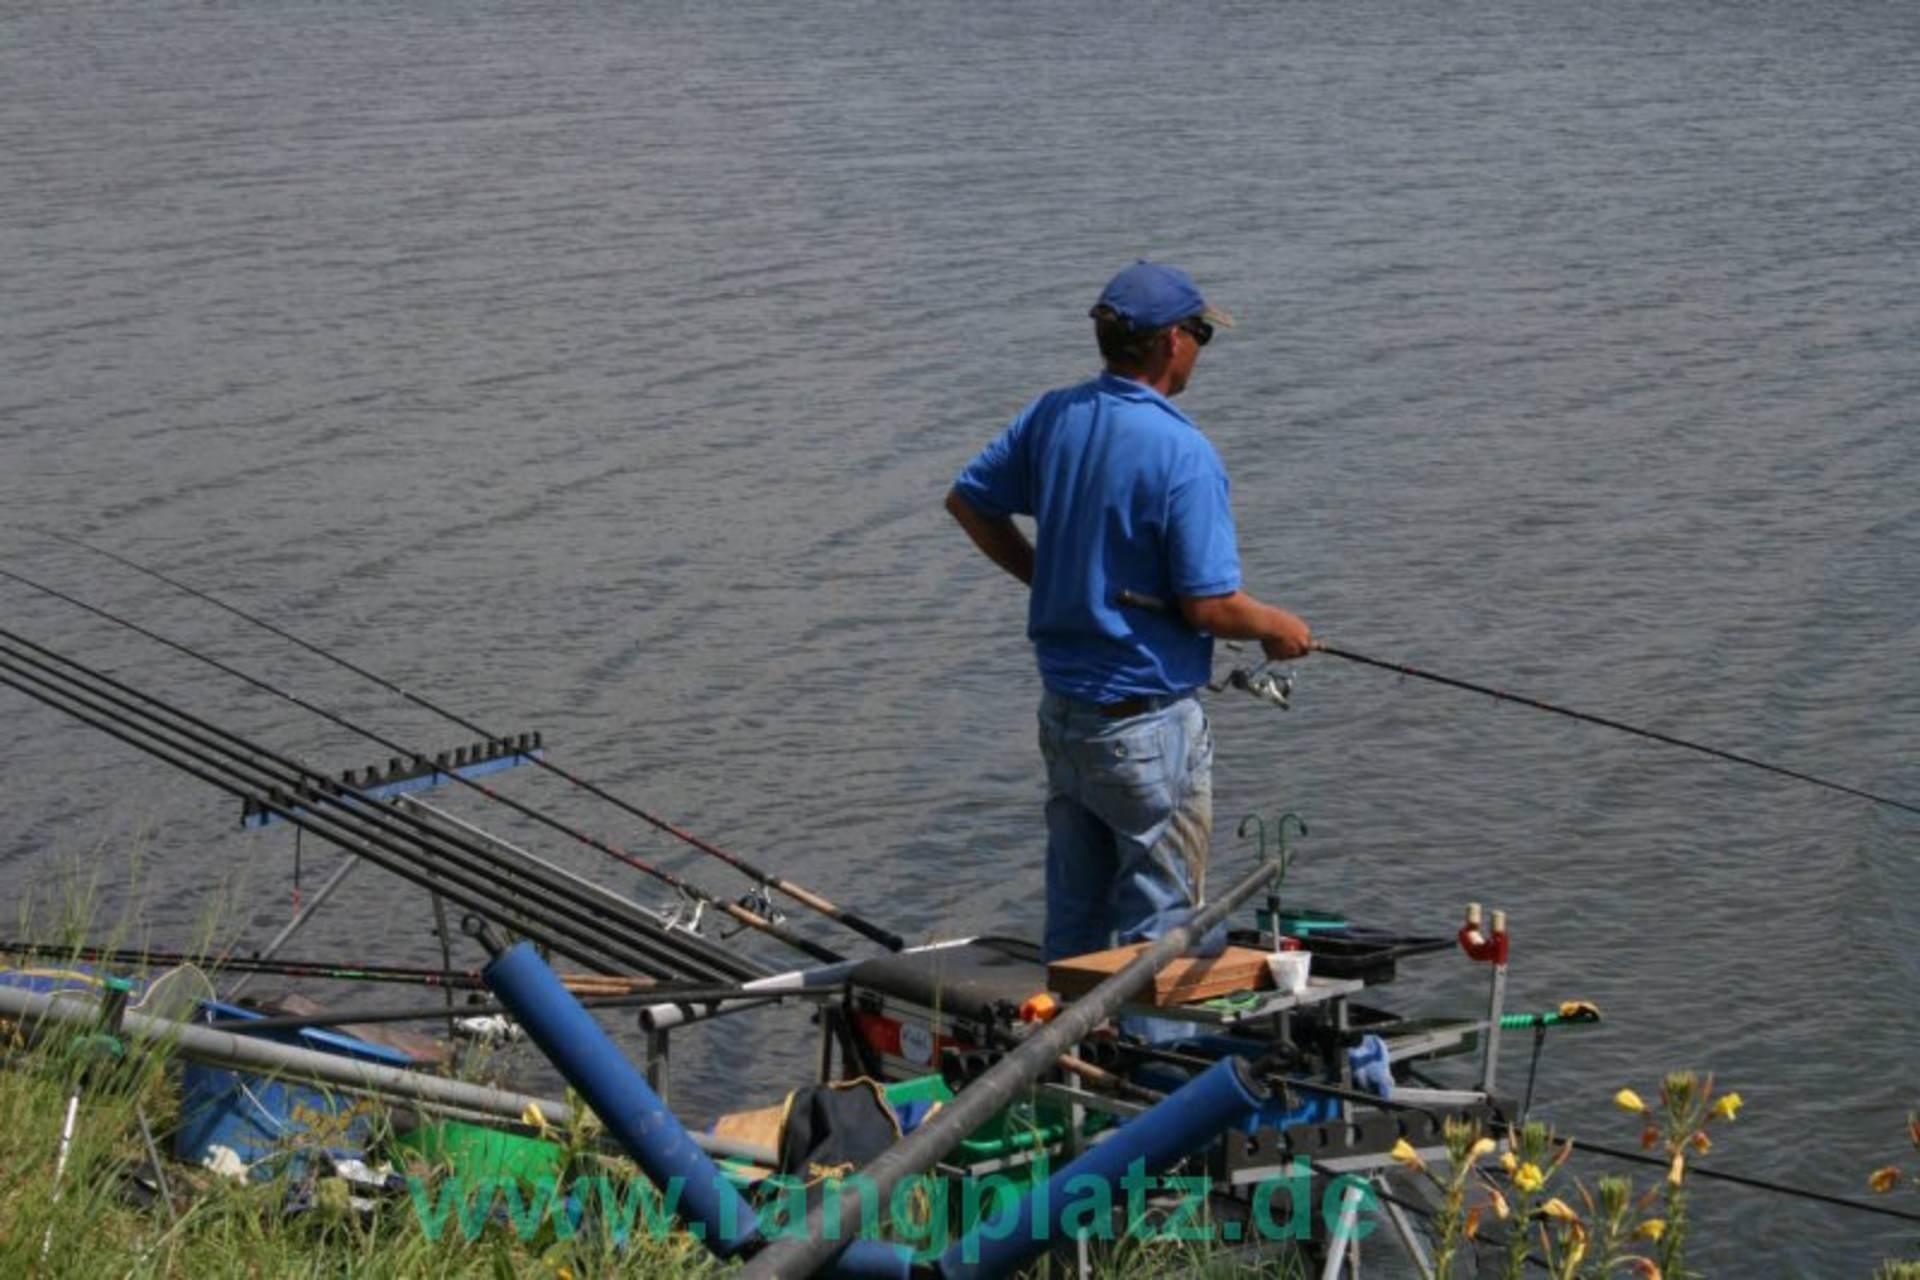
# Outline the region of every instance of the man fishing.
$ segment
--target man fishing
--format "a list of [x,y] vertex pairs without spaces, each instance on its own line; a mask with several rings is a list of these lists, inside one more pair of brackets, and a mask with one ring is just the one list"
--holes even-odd
[[[1269,659],[1286,660],[1308,653],[1312,634],[1302,618],[1244,593],[1225,470],[1211,442],[1170,401],[1187,387],[1200,351],[1231,318],[1209,306],[1185,271],[1141,259],[1112,278],[1090,312],[1105,370],[1093,379],[1039,396],[962,470],[945,503],[984,555],[1031,588],[1028,626],[1044,687],[1038,715],[1048,781],[1045,952],[1048,961],[1158,936],[1191,914],[1203,898],[1212,824],[1210,729],[1195,692],[1210,679],[1213,637],[1259,640]],[[1177,614],[1123,604],[1135,596],[1177,602]],[[1034,517],[1036,535],[1030,543],[1014,515]]]

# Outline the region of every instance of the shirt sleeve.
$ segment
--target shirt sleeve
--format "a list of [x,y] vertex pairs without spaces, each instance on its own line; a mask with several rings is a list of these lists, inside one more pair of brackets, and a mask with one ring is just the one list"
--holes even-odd
[[1027,442],[1034,407],[1028,406],[959,473],[953,488],[972,506],[989,515],[1033,515]]
[[1172,590],[1176,596],[1199,597],[1225,595],[1240,588],[1241,570],[1225,468],[1210,447],[1194,452],[1179,469],[1169,490],[1167,529],[1168,558]]

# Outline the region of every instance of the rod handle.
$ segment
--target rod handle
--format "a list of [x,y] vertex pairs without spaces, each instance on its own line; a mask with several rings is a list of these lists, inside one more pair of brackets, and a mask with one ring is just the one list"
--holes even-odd
[[836,921],[893,951],[903,950],[906,944],[902,937],[866,920],[854,912],[848,911],[812,891],[783,878],[778,878],[771,882],[774,888],[814,911]]

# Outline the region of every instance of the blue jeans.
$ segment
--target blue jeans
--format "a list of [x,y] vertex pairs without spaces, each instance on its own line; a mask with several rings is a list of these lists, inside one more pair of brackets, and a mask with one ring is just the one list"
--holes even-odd
[[1134,717],[1110,720],[1090,706],[1048,691],[1039,706],[1039,739],[1048,774],[1047,908],[1043,948],[1048,961],[1159,936],[1185,920],[1202,900],[1212,824],[1212,735],[1200,702],[1190,695]]

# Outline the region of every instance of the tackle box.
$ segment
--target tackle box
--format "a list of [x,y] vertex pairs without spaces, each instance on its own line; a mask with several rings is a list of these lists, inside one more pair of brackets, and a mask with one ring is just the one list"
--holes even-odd
[[896,1083],[938,1072],[943,1054],[1003,1047],[1023,1001],[1047,989],[1047,974],[1038,945],[1012,938],[984,938],[945,948],[879,956],[863,962],[848,978],[845,1008],[864,1072],[885,1083]]

